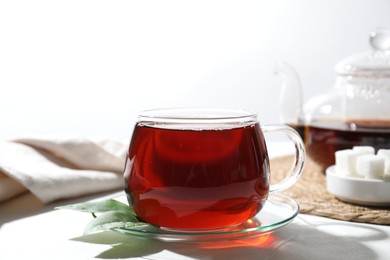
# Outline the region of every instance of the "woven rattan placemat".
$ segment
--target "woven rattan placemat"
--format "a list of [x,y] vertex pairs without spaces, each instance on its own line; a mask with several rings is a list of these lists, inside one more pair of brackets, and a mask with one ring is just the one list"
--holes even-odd
[[[339,200],[333,195],[327,192],[326,185],[326,178],[322,168],[309,159],[307,158],[304,169],[300,178],[294,186],[282,193],[294,199],[300,205],[300,213],[315,215],[336,219],[355,222],[360,222],[385,225],[390,225],[390,207],[385,208],[373,207],[368,207],[350,204]],[[285,172],[290,169],[292,162],[292,157],[280,157],[271,160],[271,176],[272,181],[280,180],[284,176]]]

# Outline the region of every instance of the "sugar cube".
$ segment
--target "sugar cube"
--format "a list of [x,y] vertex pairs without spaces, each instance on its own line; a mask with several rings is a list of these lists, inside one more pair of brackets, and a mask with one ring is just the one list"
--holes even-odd
[[356,162],[357,172],[359,175],[363,176],[368,179],[378,179],[383,180],[384,176],[385,160],[383,157],[370,154],[366,155],[362,155],[358,157]]
[[352,148],[355,152],[356,151],[363,155],[364,154],[369,154],[373,155],[375,154],[375,150],[374,147],[370,146],[355,146]]
[[355,151],[351,149],[347,149],[345,150],[335,151],[336,171],[337,173],[342,175],[346,175],[357,176],[356,169],[356,162],[357,158],[361,155],[358,151]]
[[386,181],[390,181],[390,149],[379,149],[377,153],[377,155],[384,158],[385,160],[384,180]]

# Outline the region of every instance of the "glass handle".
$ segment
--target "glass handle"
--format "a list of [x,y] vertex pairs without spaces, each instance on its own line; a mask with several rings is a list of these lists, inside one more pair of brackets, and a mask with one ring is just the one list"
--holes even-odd
[[303,170],[306,153],[303,141],[297,132],[292,128],[288,126],[284,125],[266,125],[261,127],[263,133],[272,132],[281,132],[287,135],[290,140],[294,143],[295,150],[295,154],[294,163],[290,171],[283,180],[278,183],[270,185],[270,193],[282,191],[287,189],[296,183],[300,176]]

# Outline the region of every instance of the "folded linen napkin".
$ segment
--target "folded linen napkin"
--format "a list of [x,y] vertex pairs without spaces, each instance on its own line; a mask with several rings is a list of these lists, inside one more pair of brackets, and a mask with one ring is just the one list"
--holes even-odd
[[123,187],[123,172],[127,147],[126,143],[98,138],[88,138],[76,136],[66,136],[61,137],[29,138],[21,138],[0,143],[0,202],[11,198],[24,192],[29,191],[39,198],[44,204],[58,199],[74,197],[82,195],[111,190]]

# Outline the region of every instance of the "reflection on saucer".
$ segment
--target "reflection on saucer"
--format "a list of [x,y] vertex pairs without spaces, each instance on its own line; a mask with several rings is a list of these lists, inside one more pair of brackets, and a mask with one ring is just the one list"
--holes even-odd
[[243,247],[269,248],[275,240],[274,236],[269,233],[261,235],[247,238],[232,240],[222,241],[202,242],[196,245],[201,248],[214,249],[230,248]]

